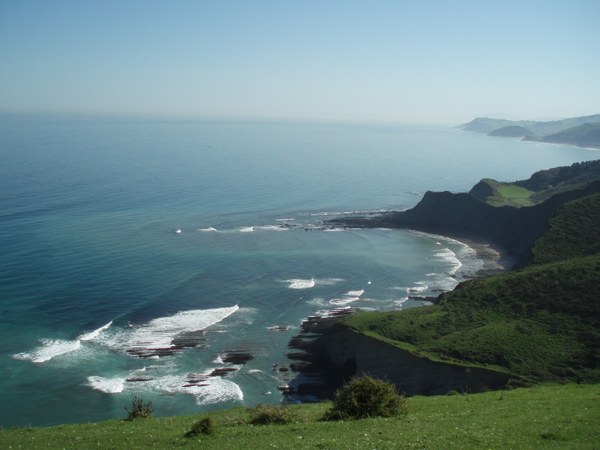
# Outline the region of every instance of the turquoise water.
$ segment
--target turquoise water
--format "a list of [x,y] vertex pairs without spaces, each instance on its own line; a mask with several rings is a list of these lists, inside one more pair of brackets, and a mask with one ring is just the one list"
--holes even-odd
[[[0,117],[0,326],[0,426],[81,422],[120,417],[134,395],[153,401],[156,415],[183,414],[237,405],[281,402],[278,387],[290,381],[292,374],[271,371],[272,364],[287,365],[286,346],[305,316],[348,305],[374,309],[398,309],[419,305],[407,295],[435,295],[454,286],[457,279],[471,276],[481,265],[469,248],[455,241],[401,230],[323,230],[320,221],[352,211],[378,211],[413,207],[426,190],[466,191],[483,176],[507,181],[525,178],[540,169],[598,158],[596,152],[563,146],[550,146],[489,137],[448,128],[401,126],[157,120],[96,118]],[[221,361],[228,350],[249,351],[255,358],[240,366]],[[192,346],[167,354],[163,351],[184,336]],[[225,377],[206,377],[207,372],[224,367],[237,369]],[[290,327],[284,331],[268,330],[274,326]]]

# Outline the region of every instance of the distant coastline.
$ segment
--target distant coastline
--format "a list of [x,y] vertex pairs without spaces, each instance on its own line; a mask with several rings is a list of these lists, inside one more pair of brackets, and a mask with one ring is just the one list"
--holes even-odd
[[522,139],[520,140],[556,144],[569,145],[594,150],[600,150],[600,114],[578,117],[552,121],[520,121],[479,117],[467,123],[457,126],[462,130],[486,134],[489,136]]

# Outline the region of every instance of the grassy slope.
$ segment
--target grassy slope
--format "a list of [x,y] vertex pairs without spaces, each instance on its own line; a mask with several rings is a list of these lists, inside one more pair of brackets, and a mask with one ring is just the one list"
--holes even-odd
[[396,341],[401,347],[437,360],[450,360],[461,363],[479,365],[508,372],[519,380],[535,381],[548,380],[576,380],[599,381],[600,304],[599,299],[600,273],[600,255],[535,266],[523,270],[463,283],[457,289],[442,296],[439,304],[428,307],[384,313],[360,313],[347,318],[346,324],[368,335],[391,342]]
[[415,397],[408,399],[409,414],[397,418],[336,422],[322,422],[318,420],[329,404],[302,405],[294,408],[298,416],[297,423],[285,425],[253,426],[247,424],[248,412],[240,408],[210,414],[216,424],[215,435],[192,438],[183,437],[199,416],[152,418],[128,422],[115,420],[85,425],[66,425],[43,429],[15,429],[0,431],[0,447],[4,449],[37,449],[52,448],[77,449],[100,448],[125,449],[203,448],[226,449],[257,448],[302,449],[355,449],[375,448],[379,449],[426,448],[436,449],[459,448],[506,448],[591,449],[600,447],[600,385],[563,385],[478,394],[430,397]]
[[483,179],[471,190],[470,194],[479,199],[493,206],[514,206],[518,207],[538,204],[559,193],[582,188],[590,182],[600,179],[600,160],[597,160],[539,171],[532,175],[529,179],[512,182],[501,182],[487,178]]
[[600,253],[600,194],[596,194],[566,204],[560,207],[559,212],[556,217],[550,220],[550,229],[541,239],[537,241],[533,251],[535,263],[543,263],[581,255]]
[[490,194],[484,201],[492,206],[513,206],[517,207],[528,206],[532,206],[534,203],[531,198],[534,192],[523,187],[508,183],[499,182],[491,179],[484,179],[480,182],[487,184],[490,190]]

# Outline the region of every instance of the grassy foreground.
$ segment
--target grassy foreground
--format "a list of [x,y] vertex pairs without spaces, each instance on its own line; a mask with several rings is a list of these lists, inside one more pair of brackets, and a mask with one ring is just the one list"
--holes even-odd
[[297,422],[286,425],[248,425],[248,411],[242,407],[210,414],[216,429],[214,434],[188,438],[184,436],[201,416],[189,416],[139,419],[132,421],[115,420],[83,425],[66,425],[49,428],[23,428],[0,430],[0,448],[5,449],[81,449],[100,448],[123,449],[207,448],[222,449],[255,449],[270,448],[293,449],[382,449],[423,448],[433,449],[466,448],[510,448],[585,449],[600,448],[600,385],[572,385],[549,386],[479,394],[429,397],[413,397],[408,400],[408,414],[395,418],[383,418],[338,422],[324,422],[319,420],[330,404],[303,405],[291,407],[297,418]]

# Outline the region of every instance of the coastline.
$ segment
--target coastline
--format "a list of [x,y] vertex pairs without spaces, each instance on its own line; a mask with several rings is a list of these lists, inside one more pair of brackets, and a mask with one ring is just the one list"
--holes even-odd
[[[474,240],[470,238],[461,237],[456,239],[458,241],[466,245],[475,251],[477,258],[483,263],[483,267],[477,271],[476,276],[478,278],[496,274],[512,270],[515,265],[515,260],[500,248],[492,243],[478,240]],[[455,239],[451,235],[446,237]]]

